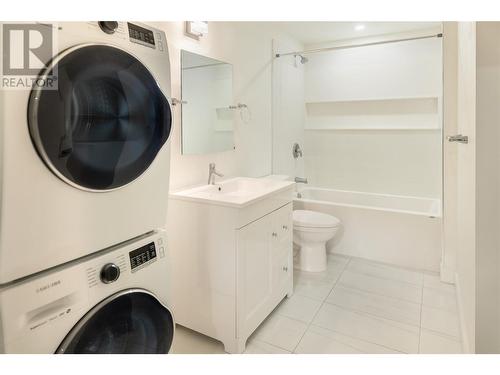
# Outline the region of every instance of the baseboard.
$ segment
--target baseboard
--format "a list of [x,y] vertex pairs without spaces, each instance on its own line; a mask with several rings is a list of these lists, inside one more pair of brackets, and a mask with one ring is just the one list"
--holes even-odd
[[465,320],[462,296],[459,278],[457,273],[455,273],[455,280],[456,294],[458,310],[460,323],[460,327],[462,342],[463,352],[466,354],[475,354],[471,349],[469,338],[467,332],[467,326]]

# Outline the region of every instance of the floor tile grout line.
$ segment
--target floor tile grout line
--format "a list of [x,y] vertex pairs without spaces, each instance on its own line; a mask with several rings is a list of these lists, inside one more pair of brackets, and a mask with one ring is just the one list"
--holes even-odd
[[[409,284],[417,286],[422,286],[424,283],[424,273],[421,271],[408,271],[405,269],[400,267],[394,266],[389,267],[395,271],[400,270],[407,272],[410,272],[421,276],[421,282],[416,283],[414,282],[407,281],[396,278],[392,278],[375,275],[371,273],[358,270],[350,268],[348,271],[365,275],[379,278],[387,280]],[[388,270],[384,270],[384,268],[376,265],[374,266],[381,270],[386,271],[390,271]],[[374,263],[368,262],[366,263],[368,264],[372,264]]]
[[368,293],[376,295],[395,299],[418,305],[420,303],[418,302],[412,301],[398,297],[388,295],[383,293],[370,291],[363,289],[341,282],[335,284],[339,284],[341,286],[345,287],[362,292]]
[[[390,322],[407,325],[412,327],[419,328],[419,324],[404,322],[391,318],[389,318],[371,313],[364,311],[339,305],[340,304],[333,303],[326,301],[324,302],[330,306],[334,306],[343,310],[344,310],[373,318],[373,319],[386,320]],[[406,330],[409,332],[411,331]],[[403,329],[405,328],[400,328]]]
[[[410,354],[408,353],[400,350],[383,344],[356,337],[352,335],[348,334],[325,327],[317,325],[318,324],[311,324],[311,326],[323,329],[327,331],[343,335],[344,336],[363,342],[374,345],[378,346],[391,350],[396,351],[402,354]],[[340,342],[344,345],[345,343]],[[371,353],[366,353],[369,354],[373,354]],[[341,341],[336,341],[339,342]]]
[[422,305],[422,309],[423,308],[433,309],[448,313],[453,315],[457,315],[458,318],[458,312],[456,309],[454,310],[447,309],[423,303]]
[[382,317],[369,313],[353,309],[348,308],[327,302],[325,303],[327,304],[339,308],[348,312],[353,313],[364,316],[374,319],[383,321],[387,321],[387,324],[400,329],[408,332],[412,334],[416,334],[416,332],[406,329],[403,327],[398,327],[390,323],[395,323],[398,325],[405,325],[413,327],[417,329],[419,328],[419,326],[414,324],[402,322],[398,321],[394,319]]
[[427,331],[430,333],[435,335],[440,336],[445,339],[447,339],[461,343],[461,339],[459,336],[455,336],[444,333],[440,331],[438,331],[431,329],[423,327],[420,329],[423,331]]
[[456,291],[456,289],[453,289],[453,291],[444,290],[444,289],[438,287],[430,286],[425,286],[424,284],[423,288],[426,289],[427,289],[444,294],[448,294],[453,295]]
[[[364,263],[368,263],[381,268],[391,268],[397,270],[401,270],[406,271],[412,273],[419,273],[423,275],[439,276],[439,272],[429,271],[424,269],[420,269],[397,265],[394,264],[367,258],[355,256],[349,256],[345,255],[345,256],[350,258],[355,262]],[[339,255],[344,256],[341,254],[337,254]]]
[[423,303],[422,306],[424,308],[436,310],[454,315],[458,317],[458,309],[456,308],[450,309],[452,308],[446,308],[439,306],[434,305],[427,303]]
[[408,285],[415,287],[421,287],[423,286],[423,282],[418,284],[409,282],[381,276],[359,271],[358,271],[350,269],[346,271],[353,273],[370,277],[382,280],[387,281]]
[[[268,342],[261,339],[254,338],[249,342],[253,341],[257,341],[273,347],[280,350],[284,350],[285,351],[289,353],[287,354],[292,354],[294,353],[286,349],[276,345]],[[272,354],[276,354],[274,353],[269,353]],[[247,346],[248,348],[248,343]],[[246,353],[249,354],[251,353]],[[243,354],[245,354],[244,352]],[[265,354],[267,354],[266,352]]]
[[317,315],[324,305],[328,297],[336,286],[346,269],[352,258],[348,258],[347,262],[346,262],[341,271],[337,279],[333,285],[329,292],[323,300],[321,304],[309,323],[308,323],[306,328],[304,332],[301,336],[299,340],[292,351],[294,354],[297,348],[300,344],[305,335],[308,331],[313,322]]
[[418,306],[420,306],[420,302],[411,301],[406,299],[401,298],[382,293],[370,291],[353,286],[348,284],[345,284],[339,281],[338,286],[343,288],[352,290],[353,292],[360,293],[370,294],[376,296],[394,300],[395,301],[400,301],[405,303],[412,304]]

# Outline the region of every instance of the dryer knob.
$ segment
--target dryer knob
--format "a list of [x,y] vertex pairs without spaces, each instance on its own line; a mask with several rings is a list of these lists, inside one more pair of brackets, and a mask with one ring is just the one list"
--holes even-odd
[[118,266],[113,263],[108,263],[102,267],[100,274],[101,281],[106,284],[112,283],[118,279],[120,275],[120,270]]
[[98,23],[102,31],[103,31],[108,34],[113,34],[116,30],[118,27],[118,22],[116,21],[99,21]]

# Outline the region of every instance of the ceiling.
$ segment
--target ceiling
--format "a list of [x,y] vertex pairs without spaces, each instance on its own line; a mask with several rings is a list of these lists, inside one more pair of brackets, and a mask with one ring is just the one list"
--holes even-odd
[[[441,26],[441,22],[272,22],[272,26],[296,39],[304,44],[312,44],[347,39],[387,34],[405,32],[435,28]],[[364,25],[363,30],[355,30],[358,25]]]

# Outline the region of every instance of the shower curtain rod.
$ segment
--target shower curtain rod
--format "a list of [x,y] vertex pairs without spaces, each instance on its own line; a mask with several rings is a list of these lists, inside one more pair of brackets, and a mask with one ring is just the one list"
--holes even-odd
[[408,38],[400,39],[384,41],[375,42],[343,46],[329,47],[316,49],[283,53],[277,53],[274,57],[278,58],[282,56],[295,55],[314,53],[328,51],[356,48],[361,47],[378,45],[416,40],[432,38],[440,38],[444,36],[441,32],[437,34],[430,35]]

